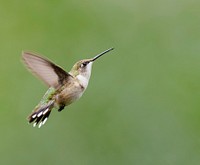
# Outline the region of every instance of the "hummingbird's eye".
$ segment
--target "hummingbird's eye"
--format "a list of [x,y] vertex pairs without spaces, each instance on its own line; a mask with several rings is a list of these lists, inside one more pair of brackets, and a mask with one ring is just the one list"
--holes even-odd
[[89,63],[85,62],[81,64],[81,68],[85,67],[85,66]]

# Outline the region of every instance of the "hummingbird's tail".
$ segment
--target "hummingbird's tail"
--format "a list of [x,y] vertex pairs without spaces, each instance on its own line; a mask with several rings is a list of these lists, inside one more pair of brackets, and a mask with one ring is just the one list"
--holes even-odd
[[39,128],[43,125],[44,125],[48,118],[50,114],[52,109],[54,106],[54,100],[49,101],[47,104],[46,104],[42,106],[39,105],[28,117],[28,119],[29,123],[30,123],[34,122],[33,126],[35,127],[38,123],[40,125],[38,126]]

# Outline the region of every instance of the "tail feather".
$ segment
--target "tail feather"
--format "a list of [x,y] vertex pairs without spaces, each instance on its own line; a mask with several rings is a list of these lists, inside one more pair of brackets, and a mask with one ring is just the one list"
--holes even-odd
[[54,101],[52,101],[47,104],[41,107],[37,108],[34,112],[29,115],[28,119],[29,123],[32,123],[33,121],[33,125],[34,127],[39,124],[38,128],[39,126],[39,128],[43,125],[44,125],[48,118],[50,114],[54,104]]

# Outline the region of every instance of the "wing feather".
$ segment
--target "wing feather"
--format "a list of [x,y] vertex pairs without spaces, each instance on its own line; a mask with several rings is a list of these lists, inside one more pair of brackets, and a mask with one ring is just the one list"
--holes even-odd
[[33,53],[27,52],[23,52],[22,54],[22,58],[25,64],[30,71],[39,78],[47,85],[50,87],[51,86],[56,88],[57,87],[63,83],[67,78],[71,78],[72,76],[60,67],[56,65],[49,60],[39,56]]

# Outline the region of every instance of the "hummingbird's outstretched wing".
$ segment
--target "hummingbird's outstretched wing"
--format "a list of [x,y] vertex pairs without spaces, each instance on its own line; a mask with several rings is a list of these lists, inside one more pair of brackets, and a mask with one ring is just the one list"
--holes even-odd
[[42,80],[49,86],[57,88],[58,86],[64,84],[62,83],[68,79],[68,78],[72,78],[72,76],[61,68],[53,63],[49,60],[34,54],[29,52],[23,52],[22,55],[23,60],[27,67],[31,72]]

